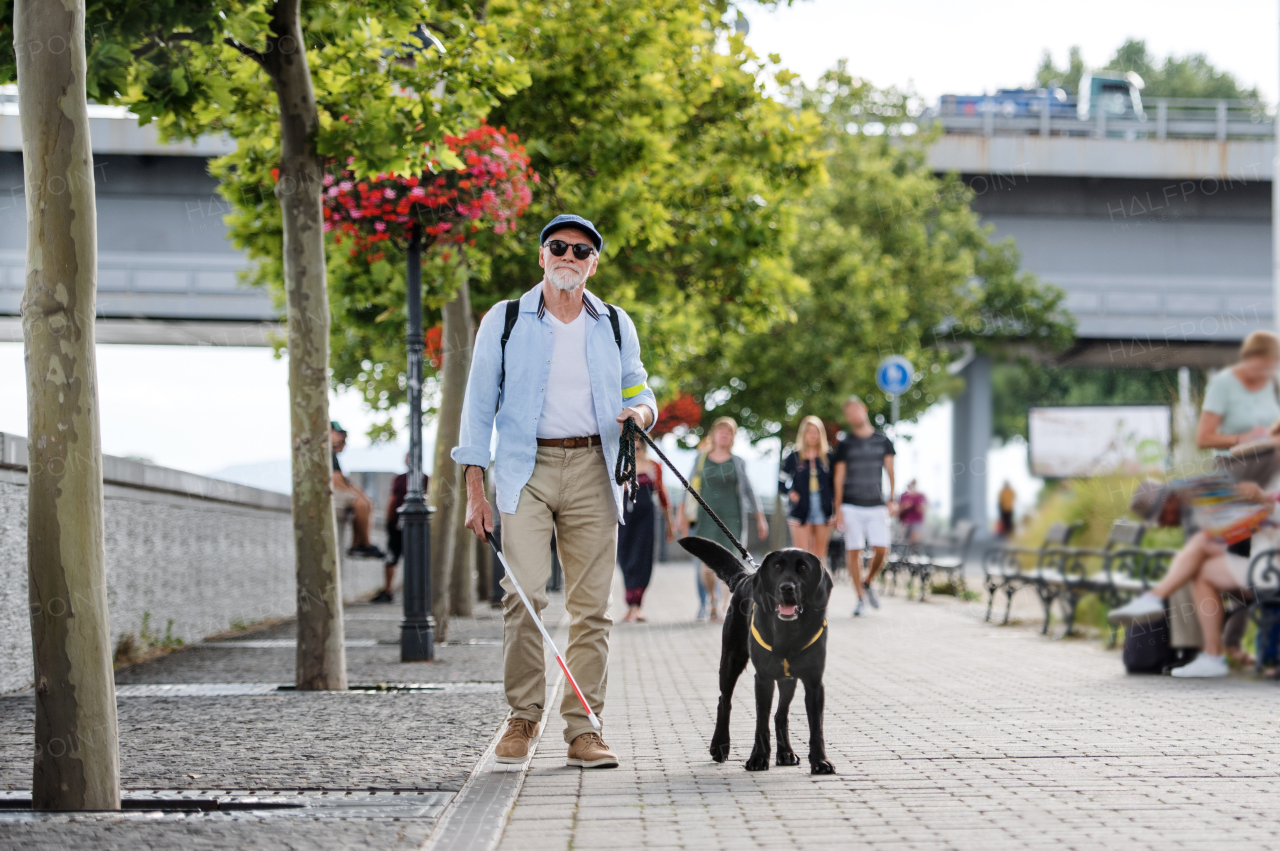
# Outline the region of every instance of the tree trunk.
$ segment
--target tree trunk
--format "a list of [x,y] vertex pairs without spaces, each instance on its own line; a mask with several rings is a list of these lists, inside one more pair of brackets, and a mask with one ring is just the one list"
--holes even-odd
[[27,216],[27,267],[22,309],[28,396],[28,565],[35,682],[35,746],[32,801],[36,810],[120,810],[118,734],[105,574],[102,466],[95,355],[96,220],[93,166],[86,103],[85,0],[58,3],[18,0],[14,16]]
[[292,445],[292,513],[295,539],[298,604],[296,687],[305,690],[347,689],[338,533],[333,507],[330,431],[328,406],[329,324],[321,193],[324,162],[313,147],[320,120],[301,33],[300,0],[280,0],[273,9],[271,44],[261,60],[275,86],[280,110],[281,158],[276,194],[281,204],[283,227],[283,263],[286,293]]
[[[472,617],[474,612],[476,552],[477,539],[465,526],[466,503],[465,498],[459,498],[455,507],[455,543],[451,577],[450,602],[450,615],[462,617]],[[463,484],[460,479],[459,488]]]
[[[447,319],[442,335],[442,340],[447,340],[454,362],[449,368],[448,379],[457,386],[444,390],[446,398],[451,391],[456,398],[456,405],[450,405],[454,438],[449,445],[456,445],[466,381],[470,370],[475,332],[469,296],[469,285],[464,277],[450,306],[454,314]],[[462,617],[472,617],[474,612],[474,574],[476,563],[476,538],[465,526],[466,508],[465,487],[459,467],[458,489],[455,510],[454,544],[450,583],[450,614]]]
[[431,504],[434,510],[431,521],[431,610],[435,623],[435,639],[439,644],[447,640],[449,620],[449,566],[452,562],[454,533],[453,506],[455,502],[453,495],[460,481],[459,471],[449,454],[454,443],[445,440],[443,420],[438,418],[431,488]]
[[469,288],[464,277],[452,299],[442,308],[442,395],[437,424],[433,505],[437,511],[433,519],[433,613],[437,624],[436,641],[446,641],[449,614],[456,610],[452,598],[457,586],[453,579],[456,550],[465,550],[465,535],[472,534],[463,528],[458,516],[465,514],[465,499],[459,496],[462,487],[461,468],[452,461],[448,452],[458,443],[462,406],[469,369],[472,343]]

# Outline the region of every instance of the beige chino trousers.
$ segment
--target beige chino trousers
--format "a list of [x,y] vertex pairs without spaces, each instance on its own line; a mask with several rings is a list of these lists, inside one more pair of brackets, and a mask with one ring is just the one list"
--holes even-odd
[[[564,651],[565,660],[593,712],[602,717],[607,683],[610,593],[616,561],[617,513],[609,472],[600,446],[569,449],[539,446],[531,479],[522,489],[515,514],[501,513],[502,545],[507,562],[541,617],[548,600],[545,587],[551,573],[551,537],[554,530],[565,582],[566,604],[570,619],[569,642]],[[504,576],[504,686],[512,717],[538,722],[543,719],[546,687],[544,645],[536,626],[510,582]],[[572,689],[566,682],[561,703],[565,741],[571,743],[577,736],[594,730]]]

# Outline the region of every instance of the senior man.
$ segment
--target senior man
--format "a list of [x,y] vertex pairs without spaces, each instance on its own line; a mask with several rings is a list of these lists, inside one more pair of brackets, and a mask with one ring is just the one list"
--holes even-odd
[[[604,240],[591,222],[576,215],[560,215],[545,226],[540,235],[539,265],[544,269],[543,280],[516,301],[496,305],[482,320],[475,342],[457,447],[450,454],[463,467],[467,492],[466,526],[481,538],[494,527],[484,485],[493,429],[499,433],[494,469],[506,560],[540,614],[548,602],[544,588],[551,572],[551,538],[554,530],[565,579],[567,609],[571,619],[566,659],[592,711],[603,718],[608,667],[609,599],[616,558],[617,523],[622,519],[623,493],[612,481],[621,424],[631,418],[647,430],[657,420],[657,402],[648,384],[632,319],[585,289],[586,280],[596,272]],[[504,686],[512,715],[496,750],[497,762],[513,764],[526,761],[543,719],[546,688],[544,654],[538,629],[506,578],[504,582]],[[568,765],[589,768],[617,767],[619,760],[592,726],[572,692],[566,688],[561,705]]]

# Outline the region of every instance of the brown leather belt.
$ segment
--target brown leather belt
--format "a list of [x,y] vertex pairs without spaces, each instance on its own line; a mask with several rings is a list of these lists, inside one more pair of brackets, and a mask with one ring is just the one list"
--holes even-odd
[[591,446],[597,446],[601,445],[601,438],[598,434],[587,437],[577,437],[554,439],[537,438],[536,442],[538,446],[566,448],[581,448]]

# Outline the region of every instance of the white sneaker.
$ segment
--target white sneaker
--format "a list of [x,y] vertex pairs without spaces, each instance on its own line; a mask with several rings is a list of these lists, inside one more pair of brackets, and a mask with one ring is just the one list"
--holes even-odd
[[1170,671],[1172,676],[1182,678],[1215,678],[1227,676],[1229,668],[1224,656],[1212,656],[1201,652],[1191,663]]
[[864,597],[871,605],[874,608],[878,609],[880,606],[878,599],[872,588],[867,582],[863,584]]
[[1108,614],[1108,621],[1113,624],[1129,626],[1157,621],[1164,617],[1165,611],[1165,604],[1163,600],[1150,592],[1146,592],[1121,607],[1111,610]]
[[863,599],[859,598],[858,602],[853,612],[853,617],[859,617],[865,615],[865,603]]

